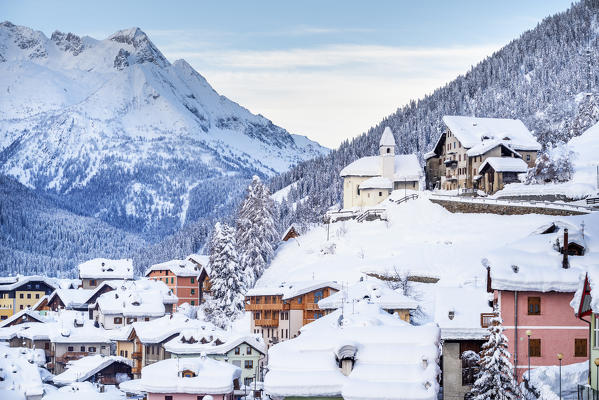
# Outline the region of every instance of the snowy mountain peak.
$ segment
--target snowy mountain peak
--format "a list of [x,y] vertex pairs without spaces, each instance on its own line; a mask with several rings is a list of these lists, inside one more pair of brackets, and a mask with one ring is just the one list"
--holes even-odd
[[65,197],[83,211],[118,226],[143,231],[172,232],[175,227],[211,213],[223,213],[234,204],[247,179],[254,175],[269,176],[288,169],[291,165],[323,154],[327,150],[304,137],[293,135],[265,118],[218,94],[202,75],[182,59],[171,64],[141,29],[133,28],[119,31],[103,40],[56,31],[48,38],[41,32],[5,22],[0,25],[0,57],[6,61],[0,63],[0,92],[8,94],[0,98],[0,173],[12,176],[27,187]]

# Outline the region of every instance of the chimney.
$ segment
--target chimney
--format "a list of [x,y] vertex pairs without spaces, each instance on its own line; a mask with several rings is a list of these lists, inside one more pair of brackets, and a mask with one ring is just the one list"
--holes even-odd
[[569,268],[568,255],[568,228],[564,229],[563,247],[562,251],[563,253],[563,257],[562,266],[565,270]]

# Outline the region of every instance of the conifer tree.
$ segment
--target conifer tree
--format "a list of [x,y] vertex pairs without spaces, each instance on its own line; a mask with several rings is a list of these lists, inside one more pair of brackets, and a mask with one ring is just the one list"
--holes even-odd
[[487,342],[483,344],[481,352],[480,370],[477,375],[477,378],[471,390],[471,400],[514,400],[519,398],[519,392],[517,384],[513,374],[513,366],[510,360],[510,354],[507,349],[508,345],[508,341],[503,332],[502,322],[501,317],[497,316],[491,320],[489,328],[489,336]]
[[246,197],[240,208],[237,219],[237,243],[240,256],[240,261],[245,274],[247,287],[251,288],[263,273],[274,255],[274,249],[278,234],[276,229],[275,216],[275,206],[268,189],[257,176],[254,176]]
[[246,288],[243,280],[244,276],[239,264],[237,252],[235,246],[235,234],[234,229],[226,224],[216,223],[210,245],[210,255],[209,262],[211,270],[211,275],[210,279],[212,296],[205,309],[208,319],[216,325],[223,328],[228,325],[241,314],[244,308],[244,295]]

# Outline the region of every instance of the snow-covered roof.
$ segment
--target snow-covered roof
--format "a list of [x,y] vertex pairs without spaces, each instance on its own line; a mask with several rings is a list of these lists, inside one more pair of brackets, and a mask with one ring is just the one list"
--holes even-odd
[[541,147],[532,134],[521,121],[516,119],[494,118],[483,118],[463,116],[444,116],[443,121],[450,131],[460,142],[465,148],[469,149],[475,146],[484,140],[493,139],[508,141],[513,149],[517,150],[540,151]]
[[123,281],[121,285],[111,292],[105,293],[99,296],[96,303],[103,314],[117,314],[126,317],[159,317],[165,314],[165,304],[173,304],[177,303],[178,299],[172,292],[164,282],[148,279],[140,279],[132,281]]
[[318,306],[322,309],[338,309],[345,303],[350,303],[355,300],[364,300],[377,305],[386,310],[396,310],[398,309],[411,310],[418,308],[418,301],[406,296],[399,292],[392,289],[385,283],[375,278],[370,279],[361,281],[350,286],[334,294],[319,301]]
[[[198,394],[226,394],[232,392],[234,388],[233,380],[241,378],[241,368],[228,363],[214,360],[205,356],[200,357],[180,358],[172,358],[157,362],[147,366],[142,369],[140,385],[146,393],[175,393]],[[196,375],[192,377],[180,376],[183,371],[191,371]]]
[[445,340],[463,340],[484,339],[488,334],[488,330],[481,327],[481,314],[494,312],[492,308],[489,304],[489,293],[486,292],[486,287],[481,286],[479,287],[436,287],[435,291],[434,314],[433,321],[438,324],[441,329],[441,337]]
[[[575,237],[579,229],[576,226],[556,221],[557,230],[543,234],[547,225],[544,225],[529,235],[492,252],[483,262],[484,266],[490,265],[491,271],[491,283],[493,289],[504,290],[534,291],[545,292],[551,291],[564,292],[574,292],[578,289],[579,279],[591,264],[598,262],[592,253],[587,253],[583,256],[568,256],[569,268],[563,269],[562,264],[563,256],[555,245],[563,236],[563,226],[569,226],[569,232]],[[588,243],[590,236],[585,235]]]
[[194,262],[203,266],[204,268],[209,262],[209,256],[207,255],[194,254],[190,254],[186,259],[186,260]]
[[79,277],[83,279],[133,279],[134,273],[132,259],[126,259],[114,260],[102,258],[96,258],[82,263],[78,265],[79,273]]
[[289,299],[319,289],[329,287],[338,291],[341,287],[336,281],[312,280],[310,281],[291,282],[291,283],[284,282],[277,286],[261,287],[255,287],[249,290],[246,294],[246,296],[281,295],[283,300]]
[[[373,304],[358,302],[345,308],[344,312],[338,310],[303,327],[298,337],[275,345],[269,351],[269,370],[266,375],[264,385],[266,393],[272,397],[342,397],[346,399],[388,399],[392,398],[432,400],[437,398],[439,387],[437,382],[439,353],[439,328],[433,324],[413,326],[390,314]],[[348,357],[354,356],[355,362],[349,376],[344,376],[336,361],[343,352]]]
[[521,158],[521,155],[516,151],[510,147],[511,143],[508,141],[493,139],[484,140],[471,148],[466,152],[469,157],[473,157],[475,156],[482,155],[495,148],[501,146],[502,148],[515,155],[516,157]]
[[199,266],[193,262],[189,260],[171,260],[159,264],[155,264],[148,268],[145,272],[145,276],[147,276],[153,271],[168,271],[172,272],[175,276],[190,277],[196,277],[200,274],[201,270]]
[[489,157],[482,163],[478,170],[479,175],[488,164],[497,172],[510,172],[523,173],[528,170],[528,166],[525,161],[520,158],[506,157]]
[[373,189],[393,189],[393,183],[387,178],[376,176],[378,177],[373,177],[366,180],[359,185],[360,190]]
[[110,334],[113,340],[126,341],[133,330],[142,343],[147,344],[160,343],[169,338],[180,333],[186,329],[203,326],[214,329],[213,325],[202,320],[191,319],[181,313],[174,313],[149,321],[140,321],[121,328]]
[[[44,390],[39,367],[46,363],[44,349],[11,348],[4,345],[0,345],[0,375],[3,379],[0,382],[0,398],[7,399],[23,399],[40,398],[44,394]],[[15,394],[14,398],[11,394]]]
[[123,357],[117,356],[94,355],[92,356],[88,356],[69,362],[65,371],[53,378],[53,383],[60,385],[66,385],[75,382],[80,382],[85,381],[98,372],[114,363],[122,363],[131,366],[133,365],[132,360]]
[[244,343],[252,347],[261,353],[266,354],[267,348],[261,335],[251,335],[235,333],[230,331],[226,331],[213,327],[203,326],[190,329],[184,329],[179,335],[168,342],[164,346],[165,350],[175,354],[192,354],[199,355],[203,353],[209,355],[222,355],[227,353],[233,349]]
[[125,399],[123,392],[119,388],[130,381],[120,383],[118,390],[114,385],[103,385],[101,390],[95,383],[87,382],[75,382],[51,391],[47,390],[42,400],[121,400]]
[[379,147],[388,146],[395,146],[396,144],[395,139],[393,135],[393,133],[390,127],[385,127],[379,143]]
[[424,159],[427,160],[431,158],[435,157],[438,155],[433,151],[431,151],[424,154]]
[[6,327],[21,318],[22,318],[28,322],[34,322],[30,320],[34,320],[41,323],[45,322],[49,319],[40,313],[41,312],[25,309],[16,313],[4,320],[0,321],[0,328]]
[[63,303],[66,309],[70,309],[77,308],[86,307],[86,303],[89,299],[95,292],[95,289],[57,289],[50,295],[48,301],[52,301],[54,297],[58,296]]
[[24,276],[20,275],[15,277],[10,277],[4,280],[0,285],[0,291],[8,291],[16,289],[30,282],[42,282],[46,284],[51,288],[55,289],[59,287],[59,286],[56,280],[48,277],[35,275],[29,276]]
[[[415,154],[409,154],[405,155],[395,155],[394,170],[394,181],[403,181],[404,179],[410,181],[419,180],[422,175],[422,170],[417,157]],[[381,156],[369,156],[358,159],[341,170],[340,175],[341,177],[350,176],[367,176],[371,177],[380,176],[380,168]]]

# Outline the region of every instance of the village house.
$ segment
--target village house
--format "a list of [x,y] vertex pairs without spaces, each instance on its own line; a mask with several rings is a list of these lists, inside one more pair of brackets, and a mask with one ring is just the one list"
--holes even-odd
[[[519,181],[517,173],[522,173],[535,165],[537,154],[541,147],[532,134],[519,119],[483,118],[460,116],[443,116],[443,122],[446,128],[437,141],[432,151],[426,154],[426,185],[428,189],[454,190],[459,189],[475,189],[490,193],[501,190],[505,184]],[[513,160],[499,160],[508,158]]]
[[158,264],[155,264],[146,270],[145,276],[154,280],[163,281],[179,299],[177,305],[178,306],[185,303],[195,306],[201,304],[201,293],[202,291],[200,279],[200,275],[203,269],[201,265],[188,259],[189,260],[173,260]]
[[488,328],[491,320],[494,316],[489,300],[489,296],[484,287],[436,287],[434,293],[435,297],[433,321],[441,328],[442,352],[442,380],[443,400],[463,400],[474,383],[478,369],[478,355],[488,335]]
[[300,235],[297,231],[293,225],[292,225],[287,228],[287,229],[283,234],[281,238],[281,241],[286,242],[292,239],[299,237]]
[[132,381],[137,387],[147,394],[147,400],[188,400],[195,399],[234,400],[234,390],[239,389],[241,372],[240,368],[228,363],[217,361],[205,356],[191,358],[163,360],[143,368],[141,378],[138,382]]
[[376,304],[361,301],[353,304],[348,304],[313,323],[303,327],[298,337],[275,345],[269,349],[268,371],[264,380],[264,388],[267,395],[277,399],[389,399],[393,398],[427,400],[437,400],[439,385],[437,381],[439,371],[439,328],[433,324],[414,326],[383,310]]
[[110,336],[112,340],[116,343],[116,355],[127,358],[132,361],[132,373],[134,377],[139,378],[143,367],[151,364],[171,357],[170,353],[165,349],[164,344],[176,337],[185,329],[205,324],[203,321],[190,319],[182,314],[171,314],[150,321],[138,322],[132,324],[114,331]]
[[389,313],[398,315],[400,319],[409,323],[411,320],[410,313],[414,311],[418,308],[418,301],[404,295],[398,291],[393,290],[384,282],[375,278],[369,279],[363,279],[359,282],[348,287],[343,288],[338,292],[331,295],[319,301],[318,305],[320,309],[329,311],[341,308],[344,304],[359,301],[365,301],[377,305]]
[[242,369],[241,382],[246,386],[250,386],[256,379],[261,381],[261,366],[266,356],[267,348],[261,335],[241,335],[221,330],[217,328],[204,325],[197,328],[184,330],[176,337],[172,339],[164,345],[165,350],[174,358],[198,357],[204,354],[213,359],[230,363]]
[[89,306],[92,319],[105,329],[109,330],[114,329],[140,321],[147,321],[164,316],[166,314],[172,314],[174,306],[179,300],[163,281],[141,279],[133,281],[122,281],[115,290],[99,295],[94,303]]
[[[109,280],[101,283],[94,289],[84,289],[80,288],[74,289],[58,289],[35,305],[32,309],[39,311],[45,310],[49,311],[70,310],[80,311],[88,313],[90,305],[94,304],[98,297],[117,288],[121,281],[113,280]],[[89,313],[89,319],[92,319],[92,313]]]
[[274,287],[255,287],[247,292],[245,309],[252,312],[251,332],[262,335],[264,340],[269,346],[280,341],[286,340],[297,336],[301,327],[326,315],[328,312],[318,307],[318,302],[323,299],[338,291],[340,287],[336,282],[324,281],[307,281],[303,282],[285,283]]
[[571,313],[570,302],[579,285],[579,277],[586,269],[589,258],[570,254],[574,247],[569,245],[569,233],[574,237],[584,237],[579,227],[566,223],[557,221],[542,226],[531,234],[513,243],[490,255],[482,262],[488,269],[487,290],[493,294],[495,303],[502,318],[504,331],[509,342],[508,347],[515,370],[514,375],[520,380],[527,369],[530,361],[530,367],[558,365],[557,353],[563,354],[563,365],[582,362],[588,359],[588,325]]
[[132,280],[134,276],[133,261],[129,259],[114,260],[101,258],[96,258],[82,263],[78,265],[79,274],[79,278],[81,281],[81,287],[84,289],[94,289],[103,282],[109,280]]
[[77,382],[85,382],[96,383],[104,385],[117,385],[124,381],[132,379],[131,368],[131,361],[123,357],[100,355],[94,355],[90,356],[84,357],[68,363],[65,371],[53,377],[54,384],[60,386],[68,385]]
[[4,346],[0,346],[0,372],[2,372],[0,382],[0,391],[3,400],[41,400],[45,393],[41,372],[46,361],[43,352],[37,349],[33,350],[20,348],[11,348]]
[[210,296],[211,292],[210,274],[211,272],[209,262],[209,256],[196,254],[192,254],[187,257],[186,261],[190,261],[196,265],[200,270],[199,278],[200,292],[199,291],[200,299],[200,303],[204,303],[206,296]]
[[353,162],[341,170],[340,175],[343,179],[343,209],[350,209],[356,207],[369,207],[379,204],[388,197],[393,190],[403,189],[420,190],[420,180],[423,173],[417,158],[415,154],[401,155],[395,155],[396,142],[391,129],[386,127],[381,137],[379,145],[379,155],[364,157]]
[[20,311],[34,306],[43,296],[48,295],[54,291],[58,286],[54,281],[48,278],[40,276],[15,276],[17,277],[2,278],[0,281],[0,320],[4,320],[16,313]]

